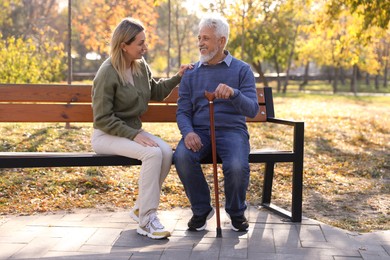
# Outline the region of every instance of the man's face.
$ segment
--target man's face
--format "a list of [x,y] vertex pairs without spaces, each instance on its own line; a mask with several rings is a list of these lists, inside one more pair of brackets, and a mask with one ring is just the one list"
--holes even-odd
[[199,30],[198,41],[198,45],[200,52],[200,60],[203,64],[203,62],[208,62],[214,58],[217,54],[224,47],[222,46],[221,45],[221,38],[218,38],[215,34],[215,29],[207,27],[204,27]]

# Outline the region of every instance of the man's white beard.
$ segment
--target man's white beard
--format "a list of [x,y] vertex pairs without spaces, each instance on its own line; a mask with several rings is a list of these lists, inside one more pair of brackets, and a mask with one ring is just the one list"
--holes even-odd
[[200,54],[200,62],[202,63],[206,63],[213,58],[214,58],[218,51],[218,48],[216,49],[210,53],[209,54],[205,54],[205,55]]

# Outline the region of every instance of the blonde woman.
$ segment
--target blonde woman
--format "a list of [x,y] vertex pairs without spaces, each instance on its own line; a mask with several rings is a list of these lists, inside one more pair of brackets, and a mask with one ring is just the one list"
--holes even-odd
[[110,57],[102,63],[93,81],[92,94],[93,114],[94,120],[93,124],[92,147],[96,153],[120,155],[141,160],[142,164],[139,176],[139,191],[137,200],[133,209],[130,214],[139,224],[137,231],[140,235],[144,235],[154,239],[161,239],[170,236],[170,232],[166,230],[159,220],[157,212],[162,184],[170,169],[172,162],[172,149],[168,144],[158,137],[143,130],[140,116],[147,110],[149,99],[162,100],[169,95],[172,89],[179,84],[182,74],[192,65],[182,65],[176,75],[169,79],[156,81],[152,76],[151,71],[143,56],[147,50],[145,31],[140,21],[130,18],[125,18],[118,24],[113,33],[111,43]]

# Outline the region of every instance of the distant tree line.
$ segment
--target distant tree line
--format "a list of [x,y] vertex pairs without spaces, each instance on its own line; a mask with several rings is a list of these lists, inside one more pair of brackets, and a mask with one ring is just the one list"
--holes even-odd
[[[224,0],[217,0],[208,5],[202,4],[203,11],[212,11],[220,13],[227,17],[231,26],[230,40],[227,48],[235,56],[251,64],[255,73],[259,75],[259,81],[266,87],[269,83],[269,76],[272,72],[277,83],[276,91],[287,92],[290,79],[300,79],[302,91],[315,73],[329,80],[335,93],[339,91],[339,84],[348,80],[352,92],[357,92],[357,82],[362,81],[368,84],[373,80],[376,88],[388,86],[390,35],[389,19],[390,15],[390,1],[380,0],[373,1],[359,0],[238,0],[228,3]],[[36,83],[64,81],[67,77],[67,70],[71,69],[75,72],[94,73],[104,59],[108,57],[110,36],[114,27],[123,17],[130,16],[140,19],[146,27],[149,46],[149,50],[146,58],[157,76],[168,76],[183,63],[193,62],[198,59],[197,38],[197,25],[200,18],[194,7],[188,8],[179,0],[140,0],[124,1],[96,0],[4,0],[0,4],[0,82],[13,83]],[[68,3],[71,3],[71,47],[67,44],[69,37],[67,25],[68,17]],[[67,58],[70,49],[72,60],[72,67],[68,68]]]

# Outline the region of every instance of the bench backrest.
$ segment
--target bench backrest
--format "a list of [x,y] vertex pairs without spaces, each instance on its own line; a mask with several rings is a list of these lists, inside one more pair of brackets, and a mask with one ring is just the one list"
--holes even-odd
[[[91,103],[91,85],[65,85],[43,84],[0,84],[0,122],[93,122],[93,117]],[[142,122],[176,122],[176,113],[178,94],[178,88],[175,88],[169,96],[164,101],[160,102],[150,101],[148,110],[142,117]],[[252,119],[246,119],[251,122],[265,122],[268,117],[274,117],[274,112],[272,94],[271,88],[266,87],[257,89],[260,111],[256,117]]]

